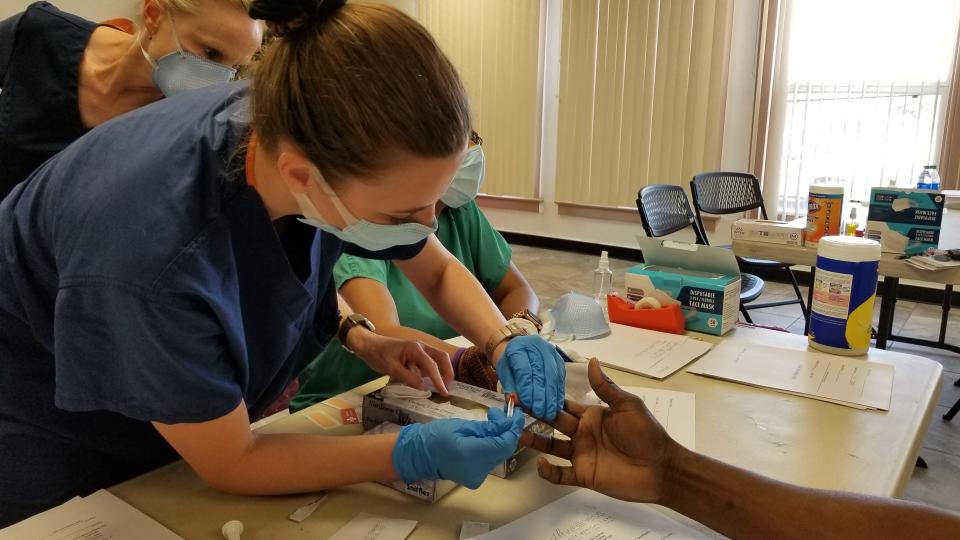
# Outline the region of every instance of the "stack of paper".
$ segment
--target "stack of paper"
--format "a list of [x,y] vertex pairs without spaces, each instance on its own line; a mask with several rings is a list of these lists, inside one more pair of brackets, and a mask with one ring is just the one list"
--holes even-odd
[[586,489],[580,489],[515,521],[484,535],[473,537],[478,540],[512,540],[520,538],[530,540],[633,540],[641,538],[660,539],[668,538],[672,540],[709,538],[710,537],[658,511],[651,505],[621,501]]
[[905,264],[924,270],[940,270],[960,267],[960,261],[951,260],[945,261],[940,261],[928,256],[914,256],[905,260]]
[[183,539],[125,502],[104,490],[100,490],[84,498],[77,497],[59,506],[34,516],[0,531],[0,540],[20,540],[30,538],[38,538],[64,540],[81,540],[135,538],[149,540],[181,540]]
[[706,356],[687,370],[690,373],[766,388],[864,410],[869,409],[889,410],[894,376],[894,366],[850,357],[832,355],[819,352],[792,350],[727,341],[718,345]]
[[610,324],[611,333],[601,339],[579,340],[558,344],[563,350],[573,352],[586,359],[596,357],[602,365],[659,380],[665,379],[705,353],[712,347],[712,343],[689,337],[659,332],[617,324]]

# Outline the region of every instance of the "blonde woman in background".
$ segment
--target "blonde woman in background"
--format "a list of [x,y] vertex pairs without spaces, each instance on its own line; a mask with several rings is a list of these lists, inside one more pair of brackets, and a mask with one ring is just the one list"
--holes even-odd
[[142,26],[133,33],[120,29],[122,25],[102,25],[62,11],[47,2],[34,2],[23,12],[0,22],[0,195],[0,199],[41,164],[90,129],[114,117],[179,92],[233,79],[237,68],[249,62],[261,43],[261,26],[246,13],[251,0],[142,0]]

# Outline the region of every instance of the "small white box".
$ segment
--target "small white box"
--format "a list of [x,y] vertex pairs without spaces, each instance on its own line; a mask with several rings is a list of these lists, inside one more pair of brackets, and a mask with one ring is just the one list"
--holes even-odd
[[732,238],[736,240],[742,240],[796,246],[801,246],[805,243],[803,234],[805,226],[803,222],[792,222],[771,220],[749,219],[745,218],[736,220],[732,227]]
[[[461,418],[471,420],[486,420],[488,408],[503,408],[505,403],[503,394],[463,383],[459,381],[454,381],[448,386],[449,398],[442,398],[437,394],[427,399],[415,399],[401,398],[384,395],[383,389],[372,392],[364,396],[362,410],[362,421],[364,429],[369,430],[382,423],[386,422],[402,426],[414,423],[425,423],[442,418]],[[494,468],[490,474],[506,479],[518,466],[518,457],[524,449],[519,449],[514,454]],[[539,434],[552,434],[554,428],[527,415],[525,416],[524,429]]]
[[[408,484],[399,479],[392,481],[377,481],[380,483],[401,492],[431,503],[435,502],[447,494],[458,485],[455,481],[439,479],[433,480],[419,480]],[[371,435],[400,432],[401,426],[388,422],[384,422],[365,432],[365,435]]]

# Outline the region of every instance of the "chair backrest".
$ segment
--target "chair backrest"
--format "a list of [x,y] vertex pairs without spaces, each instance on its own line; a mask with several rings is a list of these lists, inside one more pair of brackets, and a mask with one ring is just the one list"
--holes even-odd
[[748,173],[726,172],[711,172],[695,175],[690,183],[697,224],[704,232],[701,213],[716,214],[720,215],[738,213],[759,208],[762,219],[767,219],[767,214],[764,206],[762,193],[759,181],[754,175]]
[[689,227],[693,227],[698,243],[705,243],[698,226],[686,194],[681,186],[664,184],[654,184],[642,188],[638,193],[637,206],[645,233],[650,237],[662,237]]

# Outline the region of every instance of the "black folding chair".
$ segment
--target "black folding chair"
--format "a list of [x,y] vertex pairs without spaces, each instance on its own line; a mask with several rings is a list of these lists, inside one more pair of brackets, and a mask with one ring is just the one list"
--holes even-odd
[[[645,233],[652,238],[665,236],[689,227],[693,227],[698,245],[707,245],[706,239],[699,227],[683,188],[675,185],[656,184],[646,186],[638,192],[637,206]],[[753,323],[744,305],[756,299],[761,295],[764,285],[763,280],[752,274],[741,273],[740,310],[747,322]]]
[[[697,225],[703,235],[703,243],[708,243],[703,225],[701,213],[721,215],[728,214],[736,214],[759,208],[762,219],[768,219],[763,200],[759,181],[753,174],[730,172],[712,172],[695,175],[691,183],[691,190]],[[808,320],[808,310],[795,275],[790,264],[771,260],[737,257],[742,269],[749,270],[757,268],[784,269],[796,293],[796,299],[771,302],[760,304],[751,304],[748,309],[756,309],[794,304],[799,304],[805,320]]]

